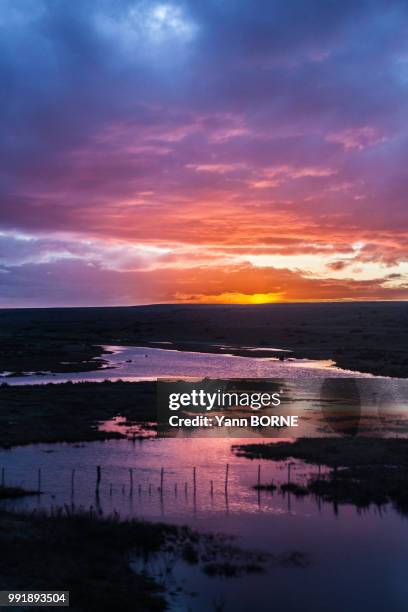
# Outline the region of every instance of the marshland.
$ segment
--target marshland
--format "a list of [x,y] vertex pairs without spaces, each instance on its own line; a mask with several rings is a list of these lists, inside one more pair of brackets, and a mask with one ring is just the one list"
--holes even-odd
[[[50,568],[59,567],[53,587],[71,584],[80,611],[87,587],[94,609],[112,609],[114,600],[130,610],[137,600],[140,609],[247,610],[249,592],[252,606],[267,610],[272,585],[275,602],[291,612],[298,612],[299,600],[311,600],[315,610],[324,612],[329,597],[333,611],[359,610],[361,601],[369,601],[371,610],[403,611],[407,594],[402,569],[408,559],[406,482],[407,387],[403,345],[407,312],[403,304],[324,305],[299,305],[286,309],[285,330],[281,331],[284,307],[164,307],[132,309],[95,309],[1,312],[0,458],[1,538],[10,529],[6,555],[14,564],[1,566],[2,582],[22,588],[17,575],[30,577],[28,588],[50,584]],[[162,377],[217,376],[281,379],[285,385],[282,415],[299,414],[299,427],[265,428],[257,433],[241,430],[238,437],[181,435],[174,438],[156,436],[156,379]],[[196,543],[222,533],[223,551],[214,553]],[[403,330],[391,349],[384,340],[384,331]],[[167,544],[180,531],[189,534],[187,545]],[[44,550],[48,563],[36,562],[36,548]],[[338,381],[342,381],[340,399],[335,397]],[[354,346],[347,339],[351,333],[357,338]],[[55,543],[63,542],[60,553],[55,552]],[[352,332],[358,321],[363,332]]]

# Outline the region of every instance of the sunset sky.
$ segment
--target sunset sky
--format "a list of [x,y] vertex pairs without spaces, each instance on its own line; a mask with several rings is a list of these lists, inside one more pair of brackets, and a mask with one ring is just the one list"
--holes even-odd
[[101,305],[176,302],[254,303],[299,300],[408,299],[408,1],[252,0],[137,1],[133,0],[0,0],[0,306]]

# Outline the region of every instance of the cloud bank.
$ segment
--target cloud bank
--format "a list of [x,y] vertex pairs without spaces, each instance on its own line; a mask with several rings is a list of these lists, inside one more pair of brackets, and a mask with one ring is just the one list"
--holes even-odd
[[0,143],[0,306],[118,304],[183,301],[216,302],[339,299],[406,299],[408,295],[407,131],[408,43],[406,32],[408,5],[403,1],[270,1],[255,9],[251,0],[231,2],[83,0],[79,3],[47,0],[3,0],[0,15],[1,138]]

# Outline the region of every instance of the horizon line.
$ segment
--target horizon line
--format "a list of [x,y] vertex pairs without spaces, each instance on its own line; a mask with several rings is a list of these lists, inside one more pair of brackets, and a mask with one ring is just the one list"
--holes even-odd
[[261,307],[277,305],[310,304],[354,304],[373,303],[377,304],[386,303],[403,303],[408,302],[408,299],[335,299],[333,300],[305,300],[275,301],[259,303],[235,303],[227,302],[223,303],[203,302],[157,302],[136,304],[118,305],[73,305],[59,306],[55,305],[41,306],[0,306],[0,311],[8,310],[52,310],[75,309],[110,309],[133,308],[144,308],[166,306],[170,307],[182,306],[205,307],[223,307],[227,306],[234,307]]

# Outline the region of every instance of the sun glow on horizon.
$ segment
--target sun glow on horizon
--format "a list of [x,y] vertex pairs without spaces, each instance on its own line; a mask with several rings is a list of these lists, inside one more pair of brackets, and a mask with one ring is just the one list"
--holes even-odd
[[261,304],[272,303],[286,300],[283,299],[283,293],[260,293],[248,294],[236,292],[226,292],[218,295],[197,295],[187,296],[181,295],[177,296],[177,301],[182,302],[216,304]]
[[391,12],[386,0],[352,7],[341,16],[335,3],[322,3],[326,8],[304,21],[309,2],[264,3],[261,11],[253,11],[251,2],[194,2],[190,0],[108,0],[86,3],[36,1],[27,11],[23,3],[3,2],[0,22],[3,50],[0,77],[6,86],[11,77],[15,87],[3,87],[4,122],[0,147],[3,158],[0,215],[0,306],[130,305],[152,303],[251,304],[408,299],[408,234],[406,153],[408,138],[402,106],[405,101],[407,42],[403,32],[408,15],[408,3],[398,3]]

